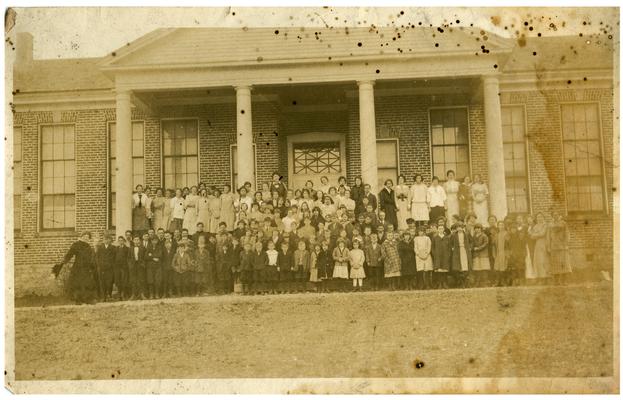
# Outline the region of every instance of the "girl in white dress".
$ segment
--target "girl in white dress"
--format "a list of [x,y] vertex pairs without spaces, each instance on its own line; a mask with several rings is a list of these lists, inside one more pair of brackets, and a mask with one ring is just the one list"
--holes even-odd
[[474,182],[471,187],[473,200],[473,209],[475,216],[476,214],[477,223],[479,223],[486,227],[488,226],[488,189],[485,183],[483,183],[479,174],[475,174],[474,177]]
[[432,244],[430,237],[426,235],[424,227],[418,228],[418,235],[414,239],[414,249],[416,257],[416,268],[419,276],[424,278],[424,281],[430,285],[432,280],[427,275],[421,273],[431,273],[433,270],[433,265],[431,256]]
[[200,191],[200,196],[197,201],[197,223],[201,222],[204,226],[204,232],[210,232],[210,217],[208,192],[205,188]]
[[197,202],[199,197],[197,194],[197,186],[192,186],[189,193],[186,197],[184,201],[184,206],[185,210],[182,228],[187,230],[189,235],[193,235],[196,231],[197,215]]
[[394,190],[395,201],[397,209],[397,227],[399,231],[405,231],[408,227],[406,221],[410,216],[409,207],[410,203],[409,199],[410,195],[410,189],[406,182],[406,177],[402,174],[398,176],[397,185],[393,188]]
[[221,194],[219,189],[215,189],[213,192],[213,197],[209,199],[208,205],[210,214],[210,230],[209,232],[214,234],[218,233],[221,214]]
[[411,187],[409,192],[411,216],[415,221],[417,226],[419,226],[427,223],[429,219],[429,210],[427,200],[427,186],[423,182],[422,175],[416,174],[414,178],[414,183]]
[[361,243],[359,239],[354,239],[352,245],[353,245],[353,249],[349,251],[350,273],[350,277],[353,281],[353,286],[356,290],[360,290],[363,285],[363,280],[365,277],[365,272],[363,267],[365,260],[365,256],[363,251],[361,248]]
[[234,194],[231,191],[231,186],[227,184],[224,187],[223,193],[221,196],[221,222],[226,222],[226,231],[230,232],[234,230],[235,214],[235,208],[234,204],[235,198]]
[[337,245],[333,251],[333,258],[335,262],[334,267],[333,274],[333,278],[344,279],[349,279],[348,269],[348,265],[350,258],[349,251],[345,244],[344,240],[338,239]]
[[446,193],[446,203],[447,207],[446,214],[446,219],[449,229],[453,220],[453,216],[460,214],[459,200],[458,195],[460,187],[459,182],[455,180],[455,172],[452,170],[447,170],[447,180],[444,184],[444,189]]

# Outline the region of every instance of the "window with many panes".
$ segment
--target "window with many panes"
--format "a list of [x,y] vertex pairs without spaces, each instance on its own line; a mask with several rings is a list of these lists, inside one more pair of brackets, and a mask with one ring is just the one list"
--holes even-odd
[[502,124],[506,182],[507,204],[509,213],[525,213],[529,212],[528,178],[526,146],[525,123],[524,110],[523,106],[504,106],[502,109]]
[[14,176],[13,183],[14,217],[14,229],[17,231],[21,230],[21,220],[22,180],[23,175],[22,168],[22,127],[14,127],[13,144],[13,172]]
[[172,189],[187,187],[197,184],[199,176],[198,169],[198,121],[194,119],[186,120],[162,120],[163,151],[163,162],[164,187]]
[[76,175],[75,162],[75,132],[74,125],[47,125],[41,126],[41,205],[41,229],[75,229],[75,180]]
[[604,211],[603,171],[600,132],[599,112],[597,103],[582,103],[578,104],[561,104],[564,165],[565,171],[567,208],[569,212],[582,211]]
[[[231,167],[232,187],[235,192],[242,185],[242,181],[238,187],[238,178],[237,155],[237,146],[232,144],[230,152]],[[256,164],[255,155],[255,144],[253,144],[253,155],[254,159],[253,162],[254,168],[254,172],[251,183],[255,186],[256,168],[255,169]]]
[[383,187],[386,180],[391,179],[396,186],[397,182],[397,178],[399,173],[398,164],[398,141],[394,139],[387,140],[377,140],[377,155],[378,177],[378,186],[379,190]]
[[470,174],[469,159],[469,146],[468,119],[467,108],[461,107],[462,108],[430,109],[430,125],[432,157],[433,175],[439,177],[440,180],[445,180],[446,174],[448,170],[453,170],[457,179],[461,179]]
[[[132,122],[132,151],[133,173],[133,189],[139,184],[144,184],[144,123],[140,121]],[[110,164],[109,168],[110,172],[109,177],[109,205],[109,225],[114,228],[116,219],[116,137],[116,123],[109,123],[109,152]]]

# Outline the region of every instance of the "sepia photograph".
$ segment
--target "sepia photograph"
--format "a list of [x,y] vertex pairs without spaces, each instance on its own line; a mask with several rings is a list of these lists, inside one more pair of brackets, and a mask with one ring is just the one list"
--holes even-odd
[[5,269],[5,390],[15,394],[121,393],[272,394],[619,394],[619,237],[620,12],[618,7],[290,7],[90,7],[5,7]]

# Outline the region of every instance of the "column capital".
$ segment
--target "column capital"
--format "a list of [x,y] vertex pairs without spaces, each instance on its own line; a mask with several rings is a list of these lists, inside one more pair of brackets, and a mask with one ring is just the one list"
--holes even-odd
[[483,84],[487,85],[488,84],[498,84],[499,86],[499,74],[487,74],[481,76],[481,81],[482,79]]
[[234,88],[236,92],[241,91],[251,91],[252,89],[252,85],[235,85]]
[[115,89],[114,92],[117,99],[121,98],[123,99],[127,98],[130,99],[133,94],[132,90],[126,89]]
[[374,86],[375,82],[374,80],[359,80],[358,82],[357,80],[357,84],[360,88],[363,86]]

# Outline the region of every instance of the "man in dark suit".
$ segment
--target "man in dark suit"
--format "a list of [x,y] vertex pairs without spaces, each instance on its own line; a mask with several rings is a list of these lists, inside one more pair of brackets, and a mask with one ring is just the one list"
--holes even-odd
[[130,248],[128,261],[129,283],[132,295],[130,299],[133,300],[139,297],[146,300],[144,293],[145,285],[145,247],[142,246],[141,239],[137,234],[133,238],[133,242]]
[[99,296],[103,301],[107,301],[111,298],[113,285],[113,273],[114,269],[116,252],[114,247],[112,245],[112,237],[108,234],[104,236],[104,242],[97,245],[95,254],[96,262],[96,269],[98,277],[99,287]]
[[208,232],[204,232],[204,225],[201,221],[196,224],[196,232],[192,235],[190,237],[193,242],[193,243],[198,244],[199,240],[199,237],[202,236],[205,238],[205,243],[208,243],[208,236],[209,236]]
[[376,196],[372,193],[370,191],[371,188],[369,184],[365,184],[364,187],[364,192],[361,198],[360,202],[357,206],[358,206],[359,213],[365,211],[365,207],[362,202],[363,202],[363,198],[367,198],[368,200],[368,204],[372,205],[372,206],[373,211],[376,211],[377,207],[377,200]]

